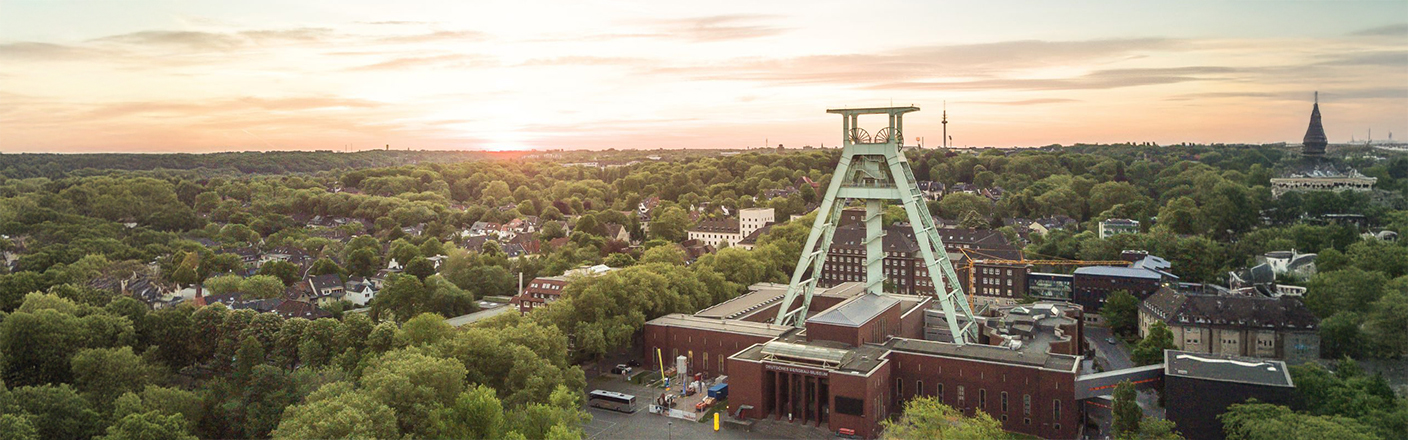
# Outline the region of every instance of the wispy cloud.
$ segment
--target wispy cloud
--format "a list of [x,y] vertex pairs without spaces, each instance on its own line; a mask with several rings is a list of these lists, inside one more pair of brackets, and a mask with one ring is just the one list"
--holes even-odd
[[86,58],[102,54],[102,52],[93,50],[87,48],[40,42],[21,41],[0,44],[0,59],[19,60],[69,60]]
[[1360,30],[1352,33],[1351,35],[1360,36],[1388,36],[1401,37],[1408,36],[1408,24],[1404,24],[1400,23],[1381,26]]
[[176,31],[156,30],[142,31],[99,38],[92,41],[149,47],[174,46],[197,50],[231,50],[251,45],[290,42],[310,43],[322,40],[332,36],[332,30],[325,28],[295,28],[293,29],[274,29],[252,30],[233,33],[194,31]]
[[697,42],[710,42],[758,38],[781,34],[788,29],[759,23],[756,22],[776,20],[779,16],[751,14],[731,14],[671,20],[667,20],[657,25],[662,35],[672,37],[681,38]]
[[458,68],[490,65],[496,62],[494,58],[482,55],[466,54],[443,54],[439,55],[399,57],[367,65],[357,66],[347,70],[356,71],[391,70],[421,68]]
[[[987,78],[1022,69],[1086,65],[1102,60],[1119,59],[1150,52],[1177,48],[1181,43],[1175,40],[1152,38],[1115,40],[1061,41],[1030,40],[979,44],[918,46],[867,54],[848,54],[820,55],[780,59],[747,59],[701,67],[692,66],[661,68],[662,73],[689,75],[701,79],[759,81],[790,84],[836,84],[851,87],[891,88],[904,84],[920,84],[930,80],[964,78]],[[1000,80],[989,80],[994,87],[1001,85]],[[975,81],[967,84],[975,87],[984,83]]]
[[379,40],[390,43],[420,43],[446,41],[482,41],[488,38],[488,34],[482,32],[462,30],[458,31],[441,30],[424,33],[383,37]]
[[1063,98],[1041,98],[1039,99],[1033,99],[1009,101],[965,101],[961,103],[969,104],[992,105],[1021,106],[1053,104],[1079,102],[1083,102],[1082,100]]

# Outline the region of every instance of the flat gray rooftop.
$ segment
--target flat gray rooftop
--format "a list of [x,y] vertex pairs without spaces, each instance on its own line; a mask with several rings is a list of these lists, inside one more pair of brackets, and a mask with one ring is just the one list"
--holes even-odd
[[1031,351],[1024,349],[1013,349],[991,345],[975,344],[958,345],[952,343],[903,338],[892,338],[883,345],[891,350],[956,358],[986,361],[1075,373],[1080,358],[1074,356]]
[[1162,278],[1161,274],[1149,269],[1109,266],[1090,266],[1076,269],[1073,274],[1080,275],[1105,276],[1146,279],[1158,280]]
[[1165,375],[1217,381],[1246,383],[1269,386],[1295,387],[1285,363],[1281,361],[1237,356],[1196,353],[1172,350],[1165,350]]
[[775,338],[781,336],[787,332],[794,329],[794,327],[746,321],[714,318],[708,318],[682,314],[671,314],[651,320],[647,324],[717,331],[741,334],[769,338]]

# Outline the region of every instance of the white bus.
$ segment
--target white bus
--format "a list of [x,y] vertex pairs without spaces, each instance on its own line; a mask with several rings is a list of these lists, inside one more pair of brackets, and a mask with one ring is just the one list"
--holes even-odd
[[616,392],[601,390],[594,390],[589,393],[588,402],[590,406],[612,410],[627,413],[633,413],[635,410],[635,396]]

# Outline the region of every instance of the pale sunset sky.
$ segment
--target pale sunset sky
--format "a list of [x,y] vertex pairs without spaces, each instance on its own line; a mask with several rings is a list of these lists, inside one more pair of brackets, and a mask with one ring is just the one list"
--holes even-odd
[[944,101],[955,146],[1033,146],[1082,142],[1299,142],[1308,121],[1313,91],[1318,91],[1330,141],[1408,136],[1408,1],[1263,2],[689,1],[598,2],[594,1],[0,1],[0,152],[185,152],[394,148],[475,150],[649,148],[736,148],[783,144],[789,147],[840,143],[840,117],[823,113],[826,108],[916,105],[924,110],[906,117],[906,138],[924,137],[926,146],[939,145]]

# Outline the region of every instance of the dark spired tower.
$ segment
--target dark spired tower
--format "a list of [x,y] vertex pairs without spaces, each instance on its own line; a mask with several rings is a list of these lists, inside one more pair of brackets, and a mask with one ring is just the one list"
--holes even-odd
[[1307,131],[1303,139],[1303,148],[1302,152],[1303,156],[1312,157],[1319,157],[1324,155],[1327,147],[1327,138],[1324,131],[1321,120],[1321,115],[1318,106],[1318,90],[1315,94],[1315,102]]

